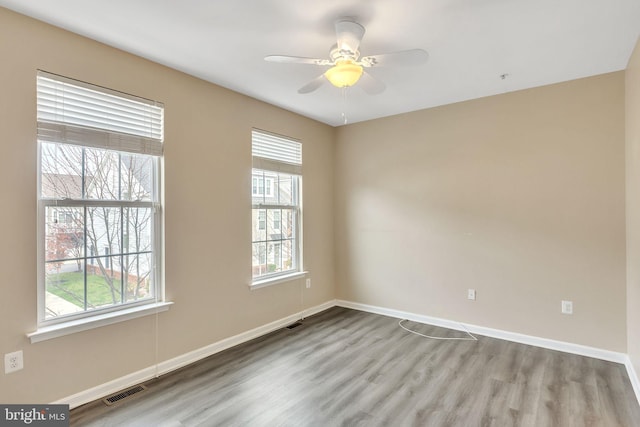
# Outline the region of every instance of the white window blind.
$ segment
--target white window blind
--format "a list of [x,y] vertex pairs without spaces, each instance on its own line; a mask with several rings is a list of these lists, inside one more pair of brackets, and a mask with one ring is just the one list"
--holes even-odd
[[252,132],[252,145],[253,167],[259,169],[263,169],[300,175],[302,172],[302,145],[299,141],[254,129]]
[[37,77],[37,104],[38,138],[42,141],[63,143],[160,156],[162,152],[164,108],[161,103],[125,94],[42,71],[39,71]]

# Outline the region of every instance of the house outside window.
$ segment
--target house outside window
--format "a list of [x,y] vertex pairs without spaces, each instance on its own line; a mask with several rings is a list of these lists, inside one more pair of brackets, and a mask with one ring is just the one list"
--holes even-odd
[[252,196],[260,196],[273,197],[274,179],[269,177],[262,179],[253,176],[252,181]]
[[160,300],[161,288],[159,269],[161,250],[160,159],[162,154],[163,108],[161,104],[40,71],[37,78],[39,180],[38,285],[39,325],[43,326],[137,306],[156,303]]
[[301,255],[301,226],[302,148],[300,142],[254,129],[252,136],[253,169],[252,174],[252,251],[253,255],[252,268],[253,283],[273,279],[302,271]]

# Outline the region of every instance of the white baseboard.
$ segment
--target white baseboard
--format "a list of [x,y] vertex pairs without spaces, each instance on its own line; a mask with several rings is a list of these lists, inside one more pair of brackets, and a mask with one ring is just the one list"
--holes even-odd
[[401,319],[405,319],[427,324],[463,331],[467,330],[471,333],[549,349],[586,356],[613,362],[624,364],[628,358],[626,354],[592,347],[521,334],[512,332],[457,322],[449,320],[402,311],[341,300],[337,300],[335,305],[339,306]]
[[155,377],[156,367],[152,366],[116,379],[84,391],[75,394],[51,403],[54,404],[65,404],[69,405],[71,409],[101,398],[143,382]]
[[171,359],[161,362],[156,366],[151,366],[100,385],[54,402],[52,404],[68,404],[71,409],[104,397],[137,384],[147,381],[158,376],[175,370],[227,349],[282,328],[300,319],[323,311],[336,305],[334,299],[317,306],[309,308],[286,317],[195,350]]
[[630,358],[627,356],[625,364],[629,377],[637,399],[640,405],[640,378],[635,370]]

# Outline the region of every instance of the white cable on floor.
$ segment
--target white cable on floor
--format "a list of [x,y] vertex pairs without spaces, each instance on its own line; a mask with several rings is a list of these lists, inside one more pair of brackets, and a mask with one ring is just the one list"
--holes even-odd
[[468,331],[464,325],[460,325],[465,329],[465,331],[468,337],[449,337],[451,338],[443,337],[436,337],[423,334],[412,330],[406,327],[401,323],[408,321],[408,319],[401,319],[398,324],[401,328],[409,332],[426,338],[438,340],[448,340],[471,341],[477,341],[478,339],[472,334]]

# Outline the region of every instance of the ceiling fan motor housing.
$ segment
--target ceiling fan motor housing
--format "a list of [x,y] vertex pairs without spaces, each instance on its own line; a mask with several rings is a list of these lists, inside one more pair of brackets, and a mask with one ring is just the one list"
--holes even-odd
[[331,48],[330,53],[330,57],[332,62],[336,63],[340,60],[350,60],[355,62],[359,59],[360,53],[357,49],[354,53],[354,51],[350,49],[340,49],[336,44]]

